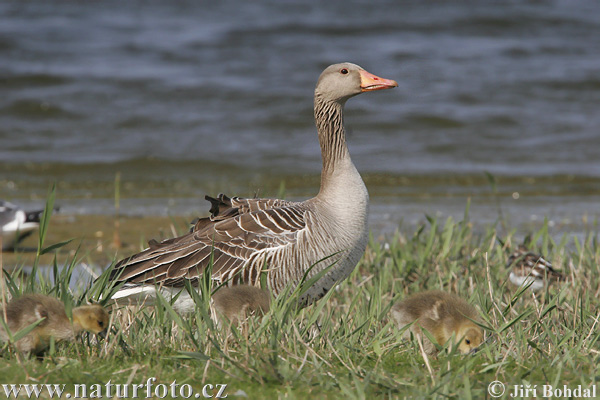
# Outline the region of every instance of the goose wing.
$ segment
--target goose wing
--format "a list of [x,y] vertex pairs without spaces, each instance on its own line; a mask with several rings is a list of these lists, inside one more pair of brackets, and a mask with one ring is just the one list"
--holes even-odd
[[[245,214],[258,211],[265,211],[270,209],[274,209],[296,205],[299,203],[276,199],[253,198],[249,199],[237,197],[230,198],[223,194],[219,194],[216,199],[209,196],[205,196],[205,199],[211,203],[210,214],[211,212],[210,221],[216,221],[229,218],[239,214]],[[201,218],[196,221],[201,221]],[[197,229],[196,227],[191,230]]]
[[149,248],[117,263],[111,273],[111,280],[124,281],[133,284],[162,284],[166,286],[183,286],[185,279],[195,284],[212,259],[212,276],[219,280],[243,269],[247,262],[258,252],[294,244],[299,233],[306,228],[305,216],[306,208],[302,203],[291,202],[282,200],[229,198],[220,194],[217,199],[206,197],[212,203],[211,216],[199,219],[189,233],[159,242],[153,241],[149,242]]

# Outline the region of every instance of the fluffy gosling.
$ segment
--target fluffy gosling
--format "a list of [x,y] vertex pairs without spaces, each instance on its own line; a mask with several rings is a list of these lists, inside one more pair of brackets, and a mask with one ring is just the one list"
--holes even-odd
[[452,338],[461,353],[466,354],[475,350],[483,342],[483,330],[471,320],[478,320],[477,311],[468,303],[456,295],[440,291],[429,291],[413,295],[392,307],[391,312],[400,329],[416,321],[409,330],[405,331],[404,338],[410,339],[410,332],[418,336],[422,336],[425,352],[431,355],[436,353],[436,348],[420,330],[425,329],[434,337],[438,344],[442,345]]
[[517,286],[525,286],[530,285],[529,289],[534,292],[541,290],[548,284],[552,282],[557,282],[564,279],[563,275],[553,267],[551,263],[538,254],[531,252],[523,245],[519,245],[516,251],[509,256],[507,263],[507,268],[511,268],[509,278],[512,283]]
[[[38,294],[28,294],[13,300],[6,305],[5,313],[0,313],[0,319],[6,317],[6,323],[11,333],[15,333],[39,320],[44,319],[32,331],[15,343],[18,350],[24,353],[32,353],[39,354],[49,346],[51,336],[57,341],[72,340],[78,332],[89,331],[97,334],[107,330],[109,319],[107,311],[99,305],[88,305],[77,307],[72,310],[73,321],[68,320],[64,304],[55,298]],[[0,339],[7,342],[9,337],[1,324],[0,327]]]
[[246,319],[249,315],[256,314],[261,315],[267,312],[270,306],[270,296],[267,291],[257,287],[246,285],[237,285],[230,287],[222,287],[213,294],[212,298],[214,310],[219,314],[221,318],[233,324],[238,323]]

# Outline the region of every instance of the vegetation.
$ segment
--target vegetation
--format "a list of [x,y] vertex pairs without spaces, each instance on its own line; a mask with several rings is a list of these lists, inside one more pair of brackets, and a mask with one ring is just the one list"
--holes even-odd
[[[156,378],[153,388],[163,383],[171,391],[171,384],[190,385],[196,393],[216,396],[222,383],[229,398],[359,398],[489,398],[487,385],[496,380],[506,383],[507,393],[516,385],[548,385],[590,388],[600,377],[597,366],[600,362],[599,296],[600,288],[600,249],[597,235],[591,232],[583,242],[565,235],[556,241],[546,227],[532,234],[531,243],[569,277],[569,281],[535,296],[528,290],[510,285],[505,265],[511,246],[518,244],[513,231],[499,238],[495,226],[476,234],[470,226],[467,207],[463,221],[428,219],[429,223],[413,233],[400,232],[383,242],[371,240],[363,258],[350,277],[316,304],[300,310],[295,304],[299,294],[310,282],[277,298],[268,315],[252,318],[242,327],[217,326],[210,317],[209,303],[210,279],[202,281],[202,291],[194,297],[197,303],[196,313],[179,316],[163,298],[154,307],[113,309],[110,333],[104,341],[88,335],[75,342],[53,346],[43,359],[18,355],[9,343],[0,348],[0,384],[39,383],[66,384],[65,392],[74,393],[74,384],[100,385],[104,391],[109,380],[114,384],[147,384],[149,378]],[[475,355],[461,356],[452,348],[442,349],[437,357],[425,358],[415,341],[402,341],[400,332],[388,316],[392,304],[406,295],[428,289],[442,289],[462,295],[479,309],[488,340]],[[65,243],[44,247],[49,215],[41,227],[36,260],[28,276],[5,271],[1,302],[25,292],[40,292],[58,296],[70,307],[93,300],[105,304],[110,288],[105,271],[94,284],[76,286],[72,281],[73,272],[83,264],[89,264],[89,249],[81,248],[63,262],[54,261],[52,277],[48,278],[37,265],[40,256],[57,252]],[[181,398],[188,393],[175,392]],[[48,209],[53,208],[50,195]],[[152,395],[162,397],[160,390]]]

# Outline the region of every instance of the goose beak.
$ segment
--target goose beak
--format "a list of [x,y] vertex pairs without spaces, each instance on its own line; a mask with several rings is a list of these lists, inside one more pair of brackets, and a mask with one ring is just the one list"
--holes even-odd
[[398,86],[396,81],[379,77],[364,70],[360,70],[361,86],[361,92],[373,91],[377,90],[388,89],[393,88]]

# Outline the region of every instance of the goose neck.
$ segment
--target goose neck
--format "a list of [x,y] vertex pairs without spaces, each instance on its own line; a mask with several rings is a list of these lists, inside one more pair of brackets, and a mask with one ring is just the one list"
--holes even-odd
[[346,138],[343,121],[343,108],[344,104],[337,101],[326,101],[317,95],[315,98],[315,118],[321,150],[322,160],[321,187],[321,192],[324,192],[328,185],[332,184],[336,177],[341,177],[355,170],[350,157],[346,142]]

